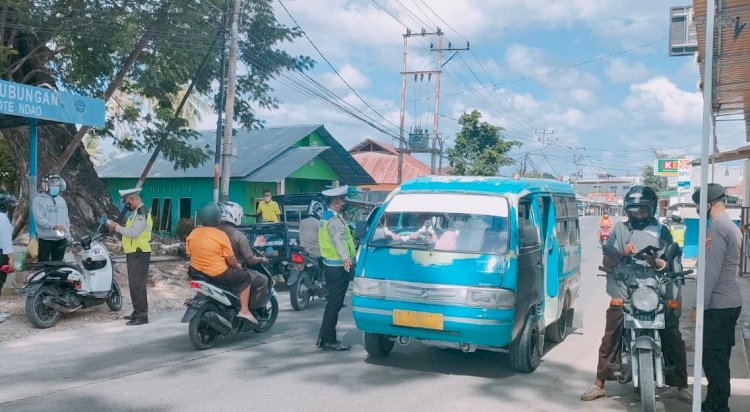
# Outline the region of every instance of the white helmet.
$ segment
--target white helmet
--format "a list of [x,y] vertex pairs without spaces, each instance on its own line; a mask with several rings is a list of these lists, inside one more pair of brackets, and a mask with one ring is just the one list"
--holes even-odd
[[224,202],[219,204],[221,212],[221,221],[229,223],[237,226],[241,225],[244,214],[244,210],[238,203],[232,202]]

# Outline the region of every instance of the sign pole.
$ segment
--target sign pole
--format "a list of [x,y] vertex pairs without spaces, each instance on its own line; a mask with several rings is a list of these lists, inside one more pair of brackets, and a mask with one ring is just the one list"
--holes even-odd
[[33,213],[33,202],[37,192],[37,141],[38,137],[37,130],[37,119],[33,118],[29,118],[29,173],[28,188],[29,192],[28,199],[29,223],[28,222],[29,232],[29,241],[35,236],[35,225]]
[[715,0],[707,0],[705,34],[704,78],[703,87],[703,124],[702,137],[700,194],[699,205],[700,212],[699,217],[698,264],[696,302],[696,317],[694,355],[693,412],[701,412],[703,342],[704,314],[705,277],[706,263],[707,211],[707,191],[709,166],[708,161],[709,157],[708,153],[713,124],[713,78],[714,44]]

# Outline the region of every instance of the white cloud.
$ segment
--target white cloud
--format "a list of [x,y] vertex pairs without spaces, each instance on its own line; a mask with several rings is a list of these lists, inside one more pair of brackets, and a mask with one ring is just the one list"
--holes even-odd
[[621,58],[614,58],[610,63],[606,69],[605,72],[612,83],[632,83],[644,81],[649,78],[649,70],[643,62],[631,62]]
[[[550,59],[545,52],[541,49],[520,44],[513,44],[507,48],[505,57],[508,68],[514,73],[522,77],[530,77],[552,72],[558,67],[550,63]],[[533,79],[548,88],[553,89],[589,88],[594,89],[598,87],[600,83],[597,77],[591,73],[575,69],[567,69],[555,73],[551,75],[544,75]]]
[[[353,88],[358,91],[365,89],[370,86],[370,79],[362,72],[350,64],[346,64],[337,70],[343,79]],[[334,73],[325,73],[323,76],[327,85],[340,90],[349,90],[342,80]]]
[[702,103],[702,97],[700,93],[681,90],[666,77],[657,77],[643,83],[631,85],[631,95],[627,97],[623,105],[626,109],[648,113],[654,111],[667,123],[675,126],[694,125],[699,125],[701,121]]

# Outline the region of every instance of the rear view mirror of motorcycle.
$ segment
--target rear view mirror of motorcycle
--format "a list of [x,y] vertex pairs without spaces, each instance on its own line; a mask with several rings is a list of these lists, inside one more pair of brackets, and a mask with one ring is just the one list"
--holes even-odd
[[643,260],[647,260],[647,258],[654,254],[659,252],[659,248],[652,246],[648,246],[637,253],[634,257],[635,259],[643,261]]
[[673,242],[665,249],[664,256],[665,260],[669,262],[678,257],[681,255],[681,250],[679,244]]

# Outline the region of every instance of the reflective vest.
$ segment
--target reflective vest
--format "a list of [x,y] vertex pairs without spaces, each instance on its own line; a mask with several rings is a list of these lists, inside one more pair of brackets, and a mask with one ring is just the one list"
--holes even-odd
[[355,250],[354,239],[349,228],[345,223],[338,215],[334,215],[331,219],[324,220],[318,233],[318,237],[321,255],[323,259],[323,263],[327,266],[343,266],[343,259],[339,254],[331,238],[328,228],[329,223],[334,219],[339,219],[345,227],[345,237],[344,244],[347,250],[348,256],[345,258],[353,259],[356,252]]
[[142,232],[135,238],[131,238],[123,236],[122,241],[123,245],[123,249],[126,254],[133,253],[139,250],[142,252],[151,252],[150,239],[151,241],[153,223],[151,215],[144,209],[140,209],[133,212],[126,221],[125,228],[129,228],[133,226],[135,219],[141,212],[145,214],[146,218],[146,226]]
[[678,244],[681,248],[684,247],[684,241],[686,229],[686,226],[682,224],[675,224],[669,227],[673,238],[673,241]]

